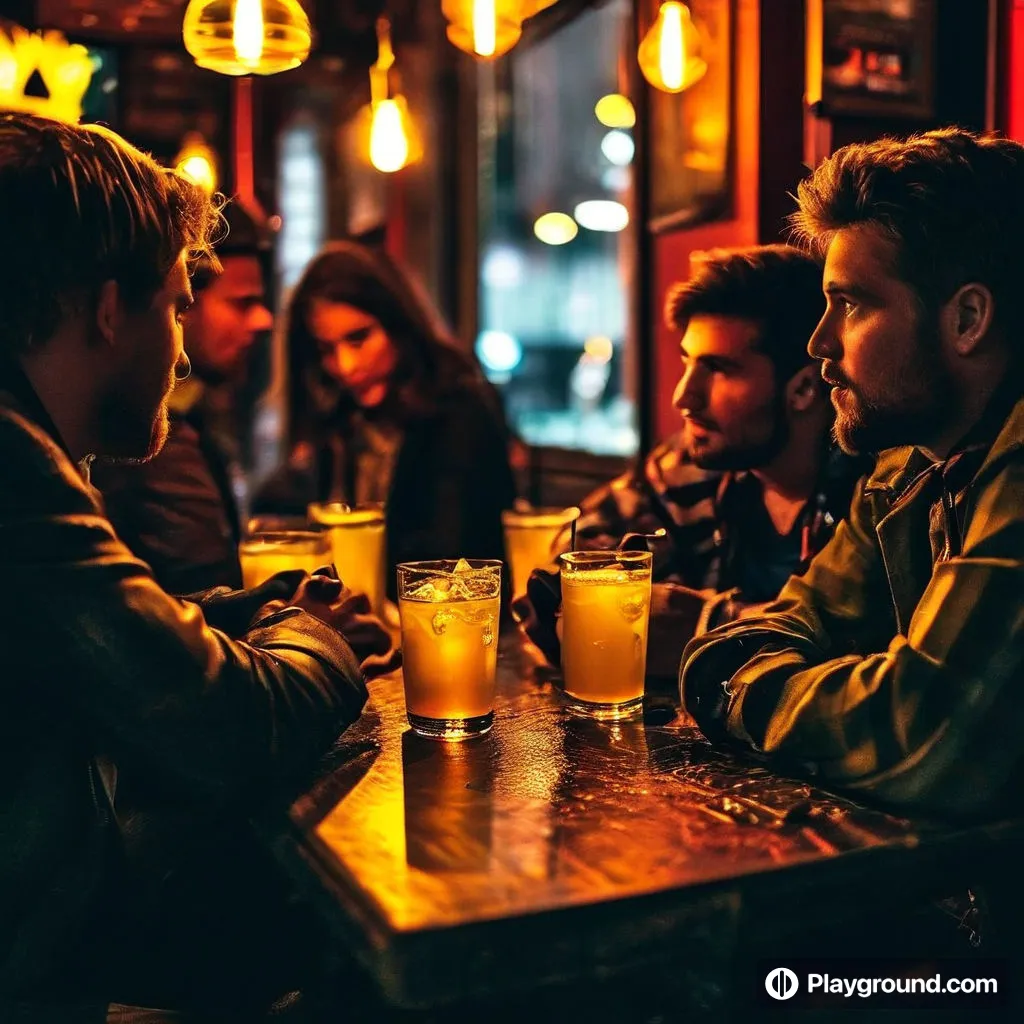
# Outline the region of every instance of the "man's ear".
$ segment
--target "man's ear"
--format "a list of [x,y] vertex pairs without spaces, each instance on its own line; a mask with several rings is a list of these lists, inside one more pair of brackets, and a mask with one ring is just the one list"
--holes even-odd
[[113,345],[117,335],[121,317],[121,307],[118,284],[112,280],[107,280],[101,286],[98,295],[95,312],[95,322],[98,338],[108,345]]
[[991,330],[995,312],[993,295],[987,286],[974,282],[964,285],[940,308],[939,327],[941,340],[959,356],[970,356],[985,339]]
[[786,407],[796,412],[801,413],[807,411],[814,403],[821,393],[821,381],[819,369],[816,364],[806,366],[801,369],[790,378],[786,385]]

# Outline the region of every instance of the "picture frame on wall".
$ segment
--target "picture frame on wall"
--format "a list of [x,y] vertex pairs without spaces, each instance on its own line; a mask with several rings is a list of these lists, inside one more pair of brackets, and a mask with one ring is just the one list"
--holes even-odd
[[[728,217],[732,210],[735,0],[690,0],[688,7],[699,38],[699,51],[696,55],[706,68],[700,79],[680,93],[670,94],[654,88],[648,88],[649,148],[649,229],[655,233]],[[648,27],[642,20],[639,27],[642,34]],[[651,8],[656,14],[657,2]]]
[[821,116],[886,117],[926,120],[934,116],[936,29],[936,0],[808,0],[807,101]]

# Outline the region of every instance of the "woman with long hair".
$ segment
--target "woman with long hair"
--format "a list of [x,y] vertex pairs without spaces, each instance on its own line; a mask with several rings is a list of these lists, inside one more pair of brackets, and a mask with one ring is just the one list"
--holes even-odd
[[[253,504],[256,513],[304,513],[308,502],[341,500],[350,504],[385,503],[389,568],[400,562],[438,558],[503,558],[501,511],[513,505],[515,489],[508,456],[509,437],[497,392],[487,381],[473,358],[456,347],[431,307],[405,272],[386,253],[348,241],[329,244],[308,266],[292,295],[286,317],[290,453],[287,467],[269,482]],[[394,573],[389,571],[389,591],[394,589]]]

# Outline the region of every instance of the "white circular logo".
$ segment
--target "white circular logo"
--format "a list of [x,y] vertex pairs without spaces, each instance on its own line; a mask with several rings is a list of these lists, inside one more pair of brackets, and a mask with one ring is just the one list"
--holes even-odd
[[782,967],[772,970],[767,976],[765,982],[766,991],[774,999],[782,1001],[787,1000],[796,994],[799,988],[799,982],[797,974],[788,968]]

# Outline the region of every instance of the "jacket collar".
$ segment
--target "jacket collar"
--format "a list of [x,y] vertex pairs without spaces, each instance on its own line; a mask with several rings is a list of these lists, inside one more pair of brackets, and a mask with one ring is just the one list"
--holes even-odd
[[970,449],[987,447],[988,451],[974,477],[984,475],[995,465],[1024,445],[1024,398],[1020,397],[1020,385],[1014,381],[998,391],[983,416],[954,448],[948,458],[937,463],[919,447],[904,446],[890,449],[879,454],[875,469],[865,486],[868,491],[902,492],[927,469],[943,466]]
[[46,409],[20,364],[14,359],[8,356],[0,356],[0,389],[11,395],[18,404],[19,411],[35,422],[43,431],[49,435],[68,457],[72,461],[70,452]]

